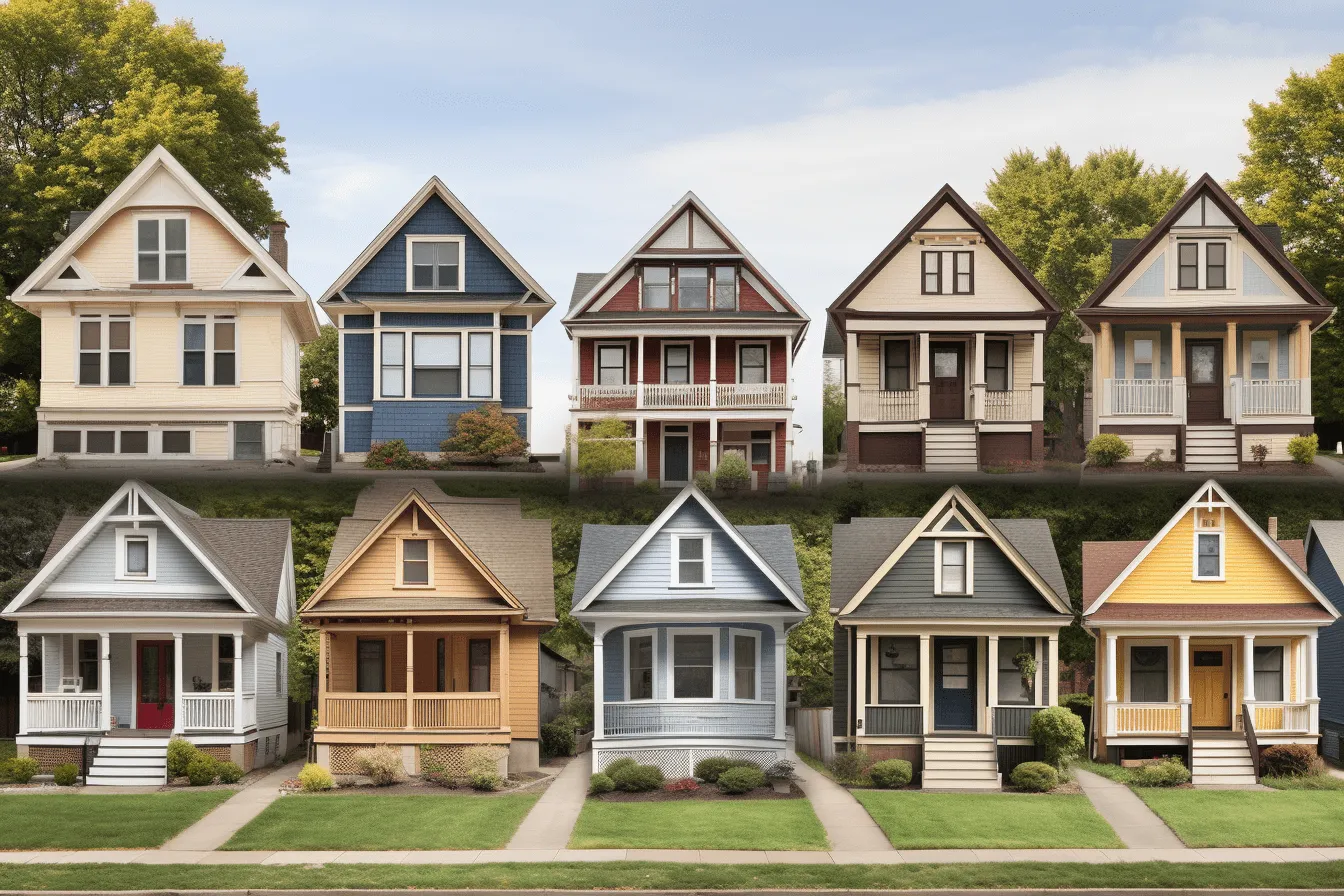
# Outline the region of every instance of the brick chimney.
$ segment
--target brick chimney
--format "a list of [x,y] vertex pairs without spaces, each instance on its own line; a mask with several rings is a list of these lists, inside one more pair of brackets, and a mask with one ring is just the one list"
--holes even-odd
[[286,234],[288,225],[283,219],[278,219],[269,225],[269,231],[268,252],[282,269],[287,269],[288,253],[288,247]]
[[1278,521],[1277,517],[1272,516],[1268,518],[1267,529],[1267,533],[1270,539],[1277,542],[1278,530]]

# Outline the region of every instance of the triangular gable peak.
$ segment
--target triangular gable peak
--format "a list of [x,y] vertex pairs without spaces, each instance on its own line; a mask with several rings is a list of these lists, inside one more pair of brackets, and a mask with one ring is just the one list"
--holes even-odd
[[[523,613],[525,607],[420,493],[413,490],[406,495],[361,541],[324,580],[299,610],[308,614],[324,602],[337,603],[345,597],[381,596],[414,599],[453,592],[459,596],[502,598],[508,606],[509,613]],[[427,559],[429,580],[423,588],[396,585],[396,564],[401,560],[399,540],[402,536],[434,538],[435,546]],[[361,575],[357,583],[346,584],[366,562],[375,569],[376,580]],[[443,540],[447,553],[440,556],[439,539]],[[499,607],[482,607],[498,615]]]
[[[359,304],[345,293],[357,293],[369,286],[369,292],[394,294],[406,292],[406,236],[472,236],[481,245],[465,244],[465,257],[458,259],[465,267],[462,290],[426,292],[425,296],[448,302],[463,294],[499,293],[501,300],[525,305],[550,307],[555,303],[546,291],[438,177],[433,175],[416,193],[322,295],[319,304],[337,306]],[[480,277],[475,266],[485,264],[491,276]],[[476,289],[482,282],[487,282],[489,289]]]
[[[1268,604],[1318,603],[1337,618],[1337,611],[1293,559],[1215,482],[1207,480],[1084,611],[1086,617],[1107,603]],[[1201,536],[1210,536],[1208,558],[1201,568]]]
[[[109,525],[127,529],[133,535],[137,530],[164,529],[183,546],[219,587],[245,614],[260,615],[226,571],[221,569],[190,533],[179,525],[177,515],[166,506],[167,499],[143,483],[131,479],[125,483],[100,507],[36,574],[2,612],[6,615],[21,611],[23,607],[40,597]],[[149,565],[153,569],[156,546],[150,549]],[[147,584],[154,585],[152,576]]]
[[970,538],[981,537],[993,543],[1051,607],[1061,613],[1068,614],[1072,612],[1067,596],[1058,594],[960,488],[953,486],[945,492],[897,545],[839,612],[842,617],[853,613],[883,580],[920,538],[934,538],[947,533]]
[[587,312],[598,310],[632,279],[636,261],[653,259],[703,258],[740,262],[744,279],[774,311],[792,313],[807,321],[807,315],[775,279],[759,263],[745,246],[695,194],[687,191],[633,246],[616,264],[573,303],[564,321],[573,321]]
[[586,593],[574,601],[572,613],[588,609],[616,578],[635,561],[655,538],[688,506],[694,506],[707,515],[714,529],[726,536],[732,543],[794,609],[807,614],[809,609],[801,596],[794,592],[777,572],[723,515],[699,489],[692,485],[684,488],[677,496]]

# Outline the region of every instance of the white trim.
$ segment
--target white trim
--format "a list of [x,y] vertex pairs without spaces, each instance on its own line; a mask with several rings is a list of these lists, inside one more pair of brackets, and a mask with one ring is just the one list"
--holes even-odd
[[[115,578],[120,581],[145,582],[155,582],[157,568],[156,564],[157,528],[133,528],[117,527],[115,531],[116,552],[115,563]],[[133,539],[144,539],[147,544],[147,574],[141,575],[128,573],[126,563],[126,554],[127,542]]]
[[[466,235],[437,235],[405,234],[406,273],[405,288],[406,293],[452,294],[465,292],[466,272]],[[431,243],[456,243],[458,247],[458,286],[454,288],[433,287],[429,288],[417,288],[413,286],[413,249],[416,242]]]
[[[969,597],[974,595],[973,580],[973,561],[974,541],[966,538],[953,537],[937,538],[934,543],[935,551],[934,576],[935,580],[934,591],[935,596],[950,596]],[[964,566],[964,591],[945,591],[943,585],[943,547],[949,543],[956,543],[964,545],[965,549]]]
[[[166,285],[191,283],[191,266],[190,235],[191,225],[190,212],[185,210],[138,211],[132,214],[132,251],[133,259],[131,283],[150,283]],[[139,223],[144,220],[153,220],[158,222],[157,238],[159,245],[157,252],[159,278],[145,281],[139,277],[139,260],[141,254],[150,254],[149,250],[143,253],[139,244]],[[184,224],[184,277],[171,281],[166,278],[166,272],[168,251],[166,247],[166,223],[170,220],[182,220]]]
[[[1124,649],[1125,669],[1122,692],[1116,702],[1125,703],[1136,703],[1130,696],[1134,669],[1132,651],[1135,646],[1142,647],[1161,646],[1167,651],[1166,689],[1167,693],[1166,699],[1161,701],[1146,701],[1137,705],[1172,703],[1176,702],[1176,689],[1178,649],[1174,649],[1173,638],[1127,638]],[[1196,647],[1191,644],[1191,657]]]
[[[71,319],[74,323],[74,373],[72,385],[77,389],[110,388],[129,388],[136,385],[136,317],[129,310],[124,312],[77,311],[71,314]],[[110,327],[113,322],[128,322],[128,383],[110,384],[110,357],[113,350],[110,345]],[[87,384],[81,382],[81,356],[87,351],[82,348],[82,324],[99,323],[99,383]],[[87,350],[91,355],[94,350]]]
[[[629,629],[623,633],[624,644],[623,657],[623,684],[622,688],[623,702],[630,703],[657,703],[656,671],[658,667],[658,628]],[[630,640],[640,637],[647,637],[651,638],[650,673],[651,677],[650,688],[650,698],[630,698],[630,656]],[[596,669],[594,678],[598,683],[602,682],[605,669]],[[605,693],[605,687],[598,687]]]
[[[1277,381],[1281,379],[1278,374],[1278,355],[1279,333],[1271,330],[1241,330],[1242,364],[1240,370],[1243,380],[1248,381],[1260,379],[1267,381]],[[1268,376],[1262,378],[1252,377],[1252,342],[1257,339],[1266,340],[1269,346]],[[1289,369],[1291,374],[1291,348],[1292,340],[1289,340]]]
[[246,271],[257,263],[253,258],[249,257],[240,264],[224,283],[221,287],[222,290],[245,290],[274,291],[282,288],[280,284],[268,276],[262,268],[256,265],[263,275],[259,278],[246,276]]
[[[179,387],[192,389],[205,388],[237,388],[242,385],[241,332],[240,315],[232,313],[195,312],[179,315],[178,335],[179,347],[177,370]],[[185,358],[186,350],[185,329],[187,325],[201,325],[205,327],[204,368],[204,382],[199,384],[185,384]],[[217,350],[215,346],[216,326],[220,323],[230,323],[233,327],[233,350],[221,350],[234,356],[234,382],[230,384],[215,384],[215,363]]]
[[[418,533],[407,535],[397,535],[395,553],[397,566],[396,571],[395,588],[399,589],[420,590],[431,590],[435,588],[434,577],[434,540],[427,535]],[[404,580],[404,542],[409,541],[422,541],[426,543],[427,582],[423,584],[407,584]]]
[[[660,440],[659,475],[660,483],[664,485],[677,485],[688,486],[694,479],[694,424],[670,424],[674,426],[685,426],[686,432],[669,432],[669,424],[665,423],[660,428]],[[687,478],[683,480],[677,480],[669,479],[667,475],[667,441],[669,437],[678,438],[685,438],[687,442]]]
[[[712,533],[708,531],[691,531],[683,530],[671,534],[671,554],[669,587],[680,590],[691,589],[712,589]],[[703,580],[699,582],[681,582],[680,577],[680,546],[682,541],[700,541],[702,545],[704,573]]]
[[[666,654],[667,695],[666,700],[670,702],[691,702],[718,703],[725,702],[720,698],[721,672],[721,663],[719,638],[720,628],[715,626],[685,627],[667,629],[668,648]],[[680,636],[704,636],[709,635],[712,641],[712,681],[710,697],[677,697],[675,691],[675,639]]]
[[[762,702],[763,684],[763,662],[761,642],[761,632],[757,630],[737,628],[729,628],[729,664],[728,669],[730,689],[730,699],[758,702]],[[737,669],[737,640],[739,636],[752,638],[754,642],[755,671],[754,676],[756,693],[749,697],[743,697],[737,693],[736,673]],[[776,638],[781,636],[776,632]]]
[[[695,353],[694,340],[663,340],[659,346],[659,384],[666,385],[695,385]],[[687,351],[687,380],[683,383],[669,383],[667,376],[667,349],[671,347],[685,347]]]
[[[94,290],[101,289],[101,285],[80,261],[72,255],[56,275],[42,286],[47,290]],[[64,272],[66,267],[74,269],[77,275],[77,279],[61,279],[59,274]]]
[[[412,367],[409,361],[411,340],[407,338],[410,332],[403,330],[389,330],[375,329],[376,338],[374,342],[374,368],[377,378],[377,391],[380,399],[402,400],[408,398],[409,384],[408,370]],[[393,335],[401,340],[401,363],[397,365],[385,365],[382,360],[383,339]],[[387,394],[384,390],[384,371],[386,367],[399,367],[401,372],[400,381],[400,393],[395,395]]]
[[[632,376],[632,357],[631,346],[628,340],[599,340],[593,339],[593,385],[602,385],[600,377],[602,368],[600,361],[602,348],[620,348],[622,352],[624,373],[622,385],[630,385],[635,380]],[[642,357],[640,363],[644,363]]]

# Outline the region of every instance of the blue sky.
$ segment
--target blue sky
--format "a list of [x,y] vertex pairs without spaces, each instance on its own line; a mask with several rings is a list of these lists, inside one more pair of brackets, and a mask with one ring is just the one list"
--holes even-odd
[[569,382],[570,347],[558,322],[577,271],[606,271],[685,190],[694,189],[810,314],[815,322],[797,368],[799,459],[819,446],[820,349],[825,307],[944,181],[974,202],[1008,151],[1061,144],[1076,158],[1104,146],[1132,146],[1148,162],[1229,179],[1238,171],[1248,102],[1269,100],[1291,69],[1313,70],[1344,46],[1344,4],[1319,2],[958,3],[954,4],[749,2],[463,4],[170,0],[157,4],[162,18],[193,18],[200,34],[222,41],[258,91],[264,120],[280,121],[293,171],[271,182],[277,204],[291,225],[291,269],[312,294],[319,295],[430,175],[437,173],[561,305],[540,324],[534,354],[535,451],[560,450]]

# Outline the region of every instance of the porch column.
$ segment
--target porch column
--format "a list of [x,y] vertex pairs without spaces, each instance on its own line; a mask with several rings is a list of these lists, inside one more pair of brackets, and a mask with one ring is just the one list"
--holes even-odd
[[[715,334],[709,337],[710,358],[709,371],[709,408],[717,407],[717,346],[718,338]],[[716,434],[711,432],[711,445],[716,439]]]
[[861,382],[859,378],[859,359],[858,336],[857,332],[847,332],[845,338],[846,351],[842,374],[843,385],[846,397],[846,420],[862,420],[861,397]]
[[100,730],[107,731],[111,729],[111,670],[110,647],[110,632],[101,632],[99,636],[99,647],[100,667],[99,676],[101,684],[102,703],[100,715]]
[[644,391],[645,345],[645,337],[641,334],[638,339],[637,361],[634,366],[636,390],[636,408],[641,409],[645,407]]
[[1036,332],[1032,334],[1033,343],[1031,387],[1032,393],[1031,421],[1044,421],[1044,373],[1043,369],[1044,333]]
[[1046,644],[1047,652],[1044,663],[1046,679],[1045,686],[1047,698],[1046,705],[1053,706],[1058,705],[1058,698],[1059,676],[1057,667],[1059,654],[1058,634],[1057,632],[1049,636]]
[[919,333],[918,342],[918,370],[917,383],[919,407],[919,419],[928,420],[930,412],[930,377],[929,335],[927,331]]
[[[578,408],[582,407],[580,398],[582,381],[581,374],[581,349],[582,337],[574,336],[572,340],[571,352],[572,356],[572,373],[573,407]],[[594,371],[594,382],[596,382],[596,371],[597,365],[596,350],[594,347],[594,359],[593,363]]]
[[[245,730],[244,707],[244,691],[241,674],[243,650],[243,636],[241,632],[233,633],[234,677],[233,687],[234,705],[234,732],[240,734]],[[260,682],[254,681],[254,691],[260,691]]]
[[410,730],[415,727],[414,684],[414,630],[408,627],[406,631],[406,645],[405,692],[406,710],[405,729]]
[[1106,634],[1105,668],[1105,700],[1109,703],[1118,703],[1116,658],[1117,652],[1117,636]]
[[1318,692],[1317,642],[1318,633],[1314,630],[1306,637],[1304,670],[1306,678],[1304,692],[1306,697],[1308,716],[1308,733],[1312,735],[1319,735],[1319,716],[1320,702]]
[[594,729],[594,739],[603,739],[604,732],[605,674],[603,642],[606,631],[603,627],[599,626],[594,630],[593,653],[593,681],[594,699],[593,703]]
[[23,735],[27,734],[29,663],[29,637],[23,629],[19,627],[18,634],[18,653],[19,657],[18,680],[19,687],[18,706],[18,734]]
[[973,348],[975,359],[972,374],[972,419],[983,420],[986,414],[985,402],[986,394],[985,334],[977,331],[974,335],[974,343]]
[[1243,635],[1243,703],[1253,703],[1256,699],[1254,680],[1254,634]]
[[867,689],[870,660],[868,638],[867,634],[858,634],[856,638],[856,677],[856,736],[865,734],[865,727],[866,707],[868,698]]
[[646,431],[644,418],[640,416],[635,418],[634,425],[635,451],[635,478],[636,482],[647,479]]
[[1312,412],[1311,387],[1311,321],[1303,320],[1298,323],[1298,375],[1301,382],[1301,402],[1300,413],[1309,416]]
[[176,631],[173,635],[174,659],[174,707],[172,732],[177,735],[184,731],[183,719],[183,705],[182,700],[184,691],[183,686],[183,633]]
[[1172,339],[1172,362],[1171,371],[1173,379],[1184,377],[1184,357],[1182,331],[1182,325],[1180,321],[1171,321]]
[[781,741],[785,738],[787,693],[786,664],[787,627],[781,624],[776,627],[775,634],[775,678],[776,700],[776,714],[775,737]]
[[1190,694],[1190,648],[1188,635],[1179,635],[1178,670],[1178,699],[1180,704],[1181,724],[1181,730],[1182,736],[1190,730],[1191,695]]
[[1226,326],[1226,340],[1224,348],[1225,375],[1229,380],[1238,373],[1236,360],[1237,350],[1237,325],[1235,321],[1229,321]]
[[1110,389],[1105,384],[1114,377],[1113,339],[1111,323],[1104,321],[1099,324],[1099,332],[1095,353],[1097,386],[1100,396],[1098,416],[1112,414]]
[[330,641],[331,633],[323,628],[319,633],[319,666],[317,675],[318,687],[318,703],[317,707],[318,715],[317,723],[320,728],[326,724],[326,697],[328,689],[328,667],[330,652]]
[[[716,472],[719,459],[718,455],[719,439],[719,421],[717,417],[711,417],[708,422],[709,435],[709,471],[712,476]],[[691,479],[694,480],[694,455],[695,451],[694,440],[695,423],[691,423],[692,440],[691,453]],[[748,465],[751,457],[748,455]],[[749,482],[751,477],[749,473]]]
[[921,634],[919,646],[920,692],[920,699],[922,720],[922,733],[927,734],[931,732],[932,726],[932,678],[933,674],[931,644],[931,635]]
[[500,669],[500,714],[499,727],[503,728],[510,727],[508,716],[510,704],[511,678],[510,643],[510,625],[506,622],[501,625],[499,637]]
[[986,730],[988,734],[994,734],[994,714],[998,701],[998,661],[999,639],[997,635],[988,635],[987,640],[987,655],[986,659],[987,675],[987,715],[988,719]]

